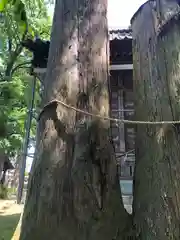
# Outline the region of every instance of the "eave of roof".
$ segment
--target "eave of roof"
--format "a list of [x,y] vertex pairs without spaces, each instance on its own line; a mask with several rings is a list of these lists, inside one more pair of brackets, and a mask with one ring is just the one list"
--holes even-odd
[[119,40],[132,39],[132,30],[130,29],[120,29],[116,30],[110,30],[109,33],[109,40],[111,41],[116,39]]

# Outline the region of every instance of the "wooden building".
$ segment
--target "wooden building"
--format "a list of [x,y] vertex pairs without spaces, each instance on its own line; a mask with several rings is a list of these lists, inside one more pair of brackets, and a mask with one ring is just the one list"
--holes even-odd
[[[110,32],[110,84],[111,114],[112,117],[122,119],[133,120],[134,114],[134,106],[133,83],[133,75],[132,42],[132,33],[130,29],[111,31]],[[135,161],[135,155],[134,151],[135,145],[135,126],[131,124],[122,124],[112,123],[112,134],[114,146],[115,148],[117,161],[120,167],[119,170],[121,187],[123,195],[132,195],[132,186],[134,169]]]
[[14,168],[10,160],[7,155],[1,152],[0,153],[0,184],[3,185],[5,184],[6,176],[6,174],[7,170],[11,170],[14,169]]

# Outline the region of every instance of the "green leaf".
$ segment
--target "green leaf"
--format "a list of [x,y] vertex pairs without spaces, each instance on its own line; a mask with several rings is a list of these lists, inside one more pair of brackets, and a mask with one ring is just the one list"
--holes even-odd
[[28,32],[32,37],[33,39],[35,36],[35,34],[33,28],[30,26],[28,26]]
[[24,33],[27,28],[27,26],[26,22],[20,21],[19,22],[19,27],[21,32]]
[[8,2],[8,0],[0,0],[0,12],[4,12],[5,10],[5,8]]

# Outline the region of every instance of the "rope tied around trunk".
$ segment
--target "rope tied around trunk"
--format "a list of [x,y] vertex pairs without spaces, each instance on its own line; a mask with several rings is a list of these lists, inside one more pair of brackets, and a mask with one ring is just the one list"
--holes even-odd
[[160,125],[169,124],[173,125],[176,124],[180,124],[180,120],[174,121],[144,121],[128,120],[115,118],[103,116],[98,114],[94,114],[80,109],[72,106],[68,104],[67,104],[60,100],[54,99],[46,104],[41,111],[39,115],[38,120],[39,121],[42,115],[48,107],[49,107],[55,104],[57,105],[60,104],[66,108],[73,110],[80,113],[84,114],[88,116],[95,117],[101,119],[110,121],[115,122],[121,124],[128,124],[151,125]]

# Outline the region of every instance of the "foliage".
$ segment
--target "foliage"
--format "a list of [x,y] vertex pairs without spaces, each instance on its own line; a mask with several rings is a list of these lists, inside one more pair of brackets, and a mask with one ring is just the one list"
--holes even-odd
[[8,197],[8,191],[7,187],[4,186],[0,184],[0,199],[7,199]]
[[[51,20],[48,15],[46,5],[43,0],[31,0],[27,1],[15,0],[0,0],[0,30],[1,28],[0,37],[0,110],[0,149],[14,157],[21,148],[24,135],[24,128],[31,97],[32,77],[34,77],[29,75],[30,69],[31,54],[21,46],[21,42],[27,37],[35,38],[33,37],[37,35],[43,38],[49,38],[50,32]],[[37,86],[35,98],[35,107],[37,107],[40,101],[38,90],[39,90],[39,83]],[[34,139],[36,131],[36,121],[33,120],[31,132],[32,139]]]

